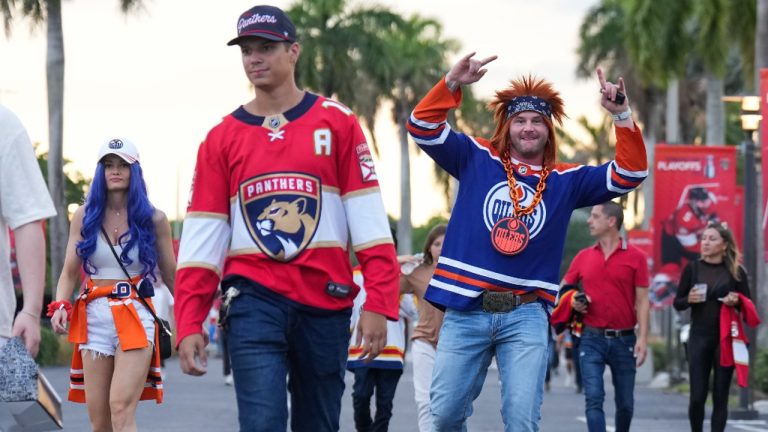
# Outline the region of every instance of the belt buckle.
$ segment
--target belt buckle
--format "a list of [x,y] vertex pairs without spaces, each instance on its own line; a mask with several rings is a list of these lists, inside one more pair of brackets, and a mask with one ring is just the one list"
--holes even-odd
[[520,305],[521,300],[520,297],[510,292],[501,292],[485,291],[483,294],[483,311],[491,313],[506,313],[511,311]]
[[621,330],[609,329],[607,329],[603,332],[605,332],[605,337],[611,338],[615,338],[620,336],[621,334]]
[[114,284],[112,291],[109,297],[116,299],[120,299],[129,298],[131,295],[131,290],[132,286],[129,282],[119,281]]

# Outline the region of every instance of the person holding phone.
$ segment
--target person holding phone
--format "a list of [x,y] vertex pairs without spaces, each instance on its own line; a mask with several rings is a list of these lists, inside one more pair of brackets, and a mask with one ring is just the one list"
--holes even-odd
[[688,263],[681,276],[674,304],[675,308],[679,311],[691,308],[691,323],[689,339],[687,343],[690,387],[688,415],[692,432],[702,431],[705,412],[705,404],[709,390],[710,376],[714,369],[714,378],[712,392],[712,405],[711,428],[712,432],[724,431],[728,414],[728,395],[735,366],[722,366],[720,361],[721,321],[721,310],[724,306],[741,307],[742,298],[749,299],[750,293],[746,271],[739,263],[741,255],[736,245],[734,235],[722,222],[710,222],[701,237],[701,257]]
[[589,431],[606,431],[606,425],[603,407],[605,393],[603,375],[606,365],[610,368],[614,386],[616,407],[615,424],[616,431],[629,431],[633,413],[636,368],[644,363],[646,357],[649,314],[648,288],[649,284],[649,273],[646,256],[643,252],[627,243],[619,234],[623,223],[623,209],[619,204],[610,201],[593,207],[587,221],[590,233],[597,241],[595,245],[581,250],[573,260],[563,280],[564,285],[581,283],[584,291],[572,296],[571,307],[583,315],[583,327],[577,355],[586,403],[585,411]]
[[[445,310],[429,396],[434,431],[462,430],[473,410],[472,403],[481,391],[491,361],[495,357],[500,371],[502,417],[506,430],[538,430],[550,339],[548,317],[559,291],[559,271],[569,217],[575,209],[590,206],[621,196],[639,186],[647,175],[647,155],[640,130],[633,120],[623,78],[612,84],[598,67],[596,73],[602,107],[614,118],[616,145],[615,159],[598,166],[557,163],[557,125],[565,118],[564,100],[549,81],[530,75],[511,80],[505,88],[498,90],[489,105],[494,114],[494,135],[489,139],[460,133],[448,121],[449,111],[461,105],[462,87],[475,83],[487,73],[486,66],[498,57],[474,58],[475,52],[462,57],[414,108],[406,127],[420,148],[461,184],[446,232],[444,245],[424,299]],[[618,91],[626,94],[621,104],[617,99]]]

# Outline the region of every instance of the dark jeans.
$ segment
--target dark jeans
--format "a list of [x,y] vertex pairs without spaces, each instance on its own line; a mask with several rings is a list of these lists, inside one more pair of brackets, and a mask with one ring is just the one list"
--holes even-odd
[[579,346],[579,363],[586,402],[586,415],[589,432],[599,431],[604,432],[606,428],[603,404],[605,396],[603,377],[606,364],[610,367],[615,394],[616,413],[615,420],[615,431],[620,432],[629,431],[633,413],[634,400],[633,396],[634,390],[636,370],[634,351],[637,336],[606,337],[595,333],[583,332]]
[[579,349],[581,337],[573,336],[572,334],[572,347],[573,357],[572,359],[573,363],[574,375],[574,379],[577,389],[577,391],[581,392],[583,387],[580,364],[579,361]]
[[[387,431],[392,412],[393,402],[397,385],[402,373],[402,369],[381,369],[361,367],[353,370],[355,379],[352,392],[355,425],[358,432],[382,432]],[[370,402],[375,390],[376,397],[376,409],[375,418],[371,418]]]
[[715,338],[708,337],[691,334],[688,343],[688,348],[690,391],[689,408],[688,410],[691,432],[702,432],[705,413],[705,403],[709,392],[710,374],[714,368],[714,387],[712,391],[712,400],[713,404],[711,422],[711,432],[723,432],[726,425],[728,413],[728,398],[734,367],[722,367],[719,363],[720,356],[719,341]]
[[286,431],[288,414],[287,405],[287,389],[291,395],[291,431],[338,431],[348,342],[351,311],[315,313],[273,293],[264,293],[263,288],[249,294],[241,294],[232,301],[229,314],[227,337],[236,393],[240,432],[261,432]]

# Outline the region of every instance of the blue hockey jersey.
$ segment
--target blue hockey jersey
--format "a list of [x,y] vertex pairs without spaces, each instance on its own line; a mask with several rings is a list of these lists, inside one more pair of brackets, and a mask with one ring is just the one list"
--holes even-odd
[[[507,176],[498,153],[486,139],[473,137],[454,131],[446,121],[448,112],[460,104],[461,90],[451,93],[442,79],[419,103],[410,117],[408,129],[415,142],[439,165],[460,182],[456,204],[450,219],[438,265],[425,296],[427,300],[439,306],[460,310],[470,310],[478,308],[483,290],[505,291],[511,290],[519,294],[535,291],[547,305],[554,305],[559,287],[559,266],[563,256],[568,222],[574,209],[599,204],[629,192],[641,184],[647,175],[647,159],[644,142],[638,126],[633,129],[615,127],[617,141],[615,159],[600,166],[557,164],[551,168],[541,200],[532,213],[521,218],[528,228],[530,239],[525,249],[516,255],[504,255],[496,251],[491,241],[491,230],[498,219],[513,216],[514,207],[510,198]],[[531,203],[542,167],[528,165],[514,160],[518,196],[523,209]]]

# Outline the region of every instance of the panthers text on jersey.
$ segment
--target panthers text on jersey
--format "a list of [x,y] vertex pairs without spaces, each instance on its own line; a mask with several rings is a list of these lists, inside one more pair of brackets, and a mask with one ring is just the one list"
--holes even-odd
[[[370,151],[356,117],[347,106],[308,92],[297,106],[279,115],[265,117],[255,116],[240,107],[211,130],[199,149],[192,189],[179,250],[175,307],[180,342],[186,335],[199,332],[222,277],[237,275],[247,278],[299,304],[326,310],[341,310],[351,307],[357,291],[353,282],[348,247],[352,247],[365,275],[367,292],[366,310],[382,314],[393,320],[398,320],[398,265]],[[351,292],[344,298],[330,296],[325,290],[329,282],[349,286]]]
[[[483,290],[510,290],[520,293],[535,291],[544,302],[553,305],[558,292],[559,269],[563,256],[568,223],[573,209],[599,204],[631,191],[647,177],[647,158],[642,136],[636,124],[634,129],[615,127],[617,141],[615,159],[600,166],[558,164],[551,169],[542,198],[532,213],[521,218],[528,228],[531,237],[525,249],[517,255],[503,255],[495,250],[490,240],[491,229],[499,219],[512,216],[514,209],[510,198],[507,177],[499,156],[487,140],[455,132],[446,121],[449,110],[460,105],[461,90],[451,93],[443,79],[419,103],[410,117],[408,129],[417,144],[444,169],[460,182],[457,201],[450,219],[441,256],[425,297],[433,303],[458,310],[467,310],[478,307]],[[531,203],[542,167],[523,164],[514,160],[517,192],[523,209]]]

